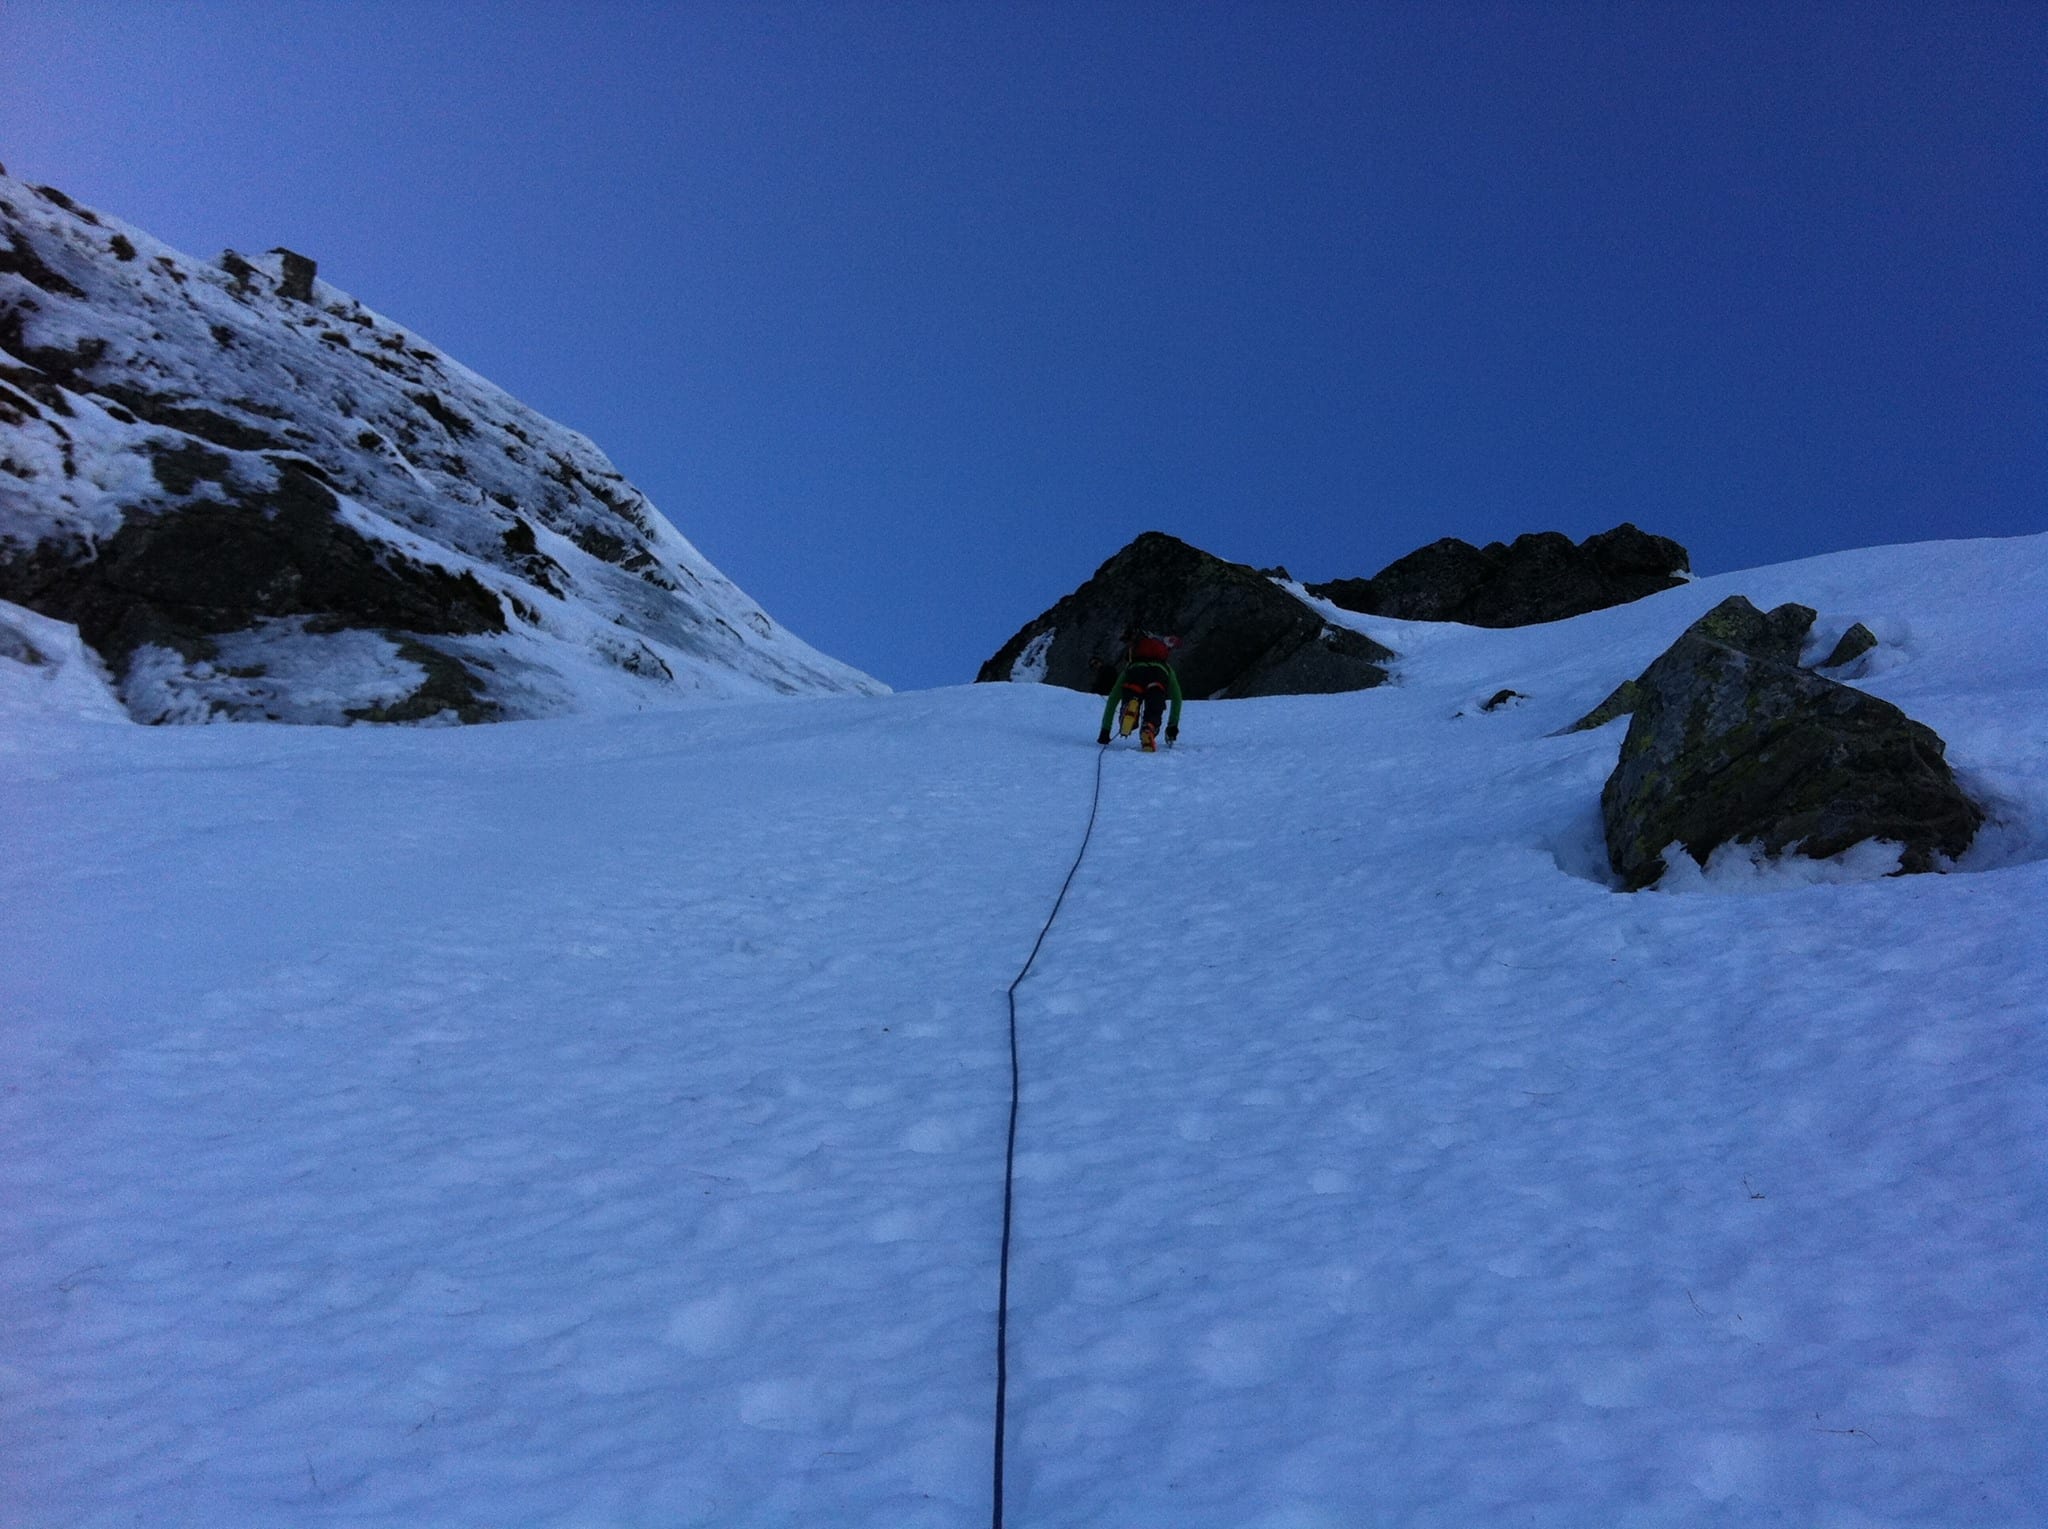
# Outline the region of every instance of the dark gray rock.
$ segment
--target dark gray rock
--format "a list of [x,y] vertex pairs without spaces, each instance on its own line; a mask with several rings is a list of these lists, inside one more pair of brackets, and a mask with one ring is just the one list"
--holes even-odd
[[[1743,596],[1730,596],[1696,621],[1688,631],[1709,637],[1757,658],[1785,664],[1796,664],[1806,636],[1818,614],[1810,607],[1788,602],[1764,614]],[[1571,725],[1559,730],[1559,735],[1594,729],[1635,711],[1643,695],[1641,679],[1624,680],[1601,703]]]
[[1756,843],[1771,857],[1791,851],[1823,859],[1872,838],[1901,843],[1901,872],[1926,872],[1967,849],[1984,815],[1955,785],[1940,737],[1887,702],[1797,667],[1794,659],[1813,614],[1802,606],[1782,606],[1767,615],[1736,596],[1697,622],[1637,680],[1633,717],[1615,770],[1602,793],[1602,812],[1611,867],[1629,891],[1653,884],[1663,872],[1662,851],[1675,841],[1701,863],[1724,842]]
[[1817,667],[1824,669],[1837,669],[1845,666],[1878,647],[1878,639],[1862,622],[1856,622],[1845,631],[1827,657]]
[[[423,637],[502,632],[506,626],[502,602],[472,576],[413,560],[352,530],[340,519],[338,501],[309,464],[274,458],[268,474],[247,475],[231,457],[186,442],[153,457],[159,480],[174,493],[206,492],[176,507],[127,513],[116,533],[97,544],[45,542],[25,552],[0,541],[0,597],[75,624],[120,680],[138,649],[153,644],[199,661],[212,656],[212,639],[266,620],[311,616],[314,628],[366,627],[382,631],[415,659]],[[466,720],[486,720],[491,710],[475,703],[481,680],[453,681],[450,671],[464,668],[459,658],[441,654],[427,669],[436,694],[460,691]],[[409,712],[401,702],[384,721],[437,714],[443,707]]]
[[1767,662],[1796,666],[1805,640],[1818,614],[1813,608],[1789,602],[1763,613],[1743,596],[1730,596],[1697,620],[1688,631]]
[[1632,601],[1682,583],[1690,559],[1681,544],[1625,524],[1576,544],[1556,532],[1534,533],[1480,548],[1455,538],[1445,538],[1395,561],[1370,579],[1347,579],[1307,586],[1310,593],[1356,611],[1408,620],[1455,621],[1484,627],[1503,628],[1556,620]]
[[0,250],[0,274],[19,275],[33,285],[53,295],[81,298],[85,295],[81,288],[53,268],[19,230],[9,229],[7,247]]
[[1456,538],[1445,538],[1403,556],[1371,579],[1346,579],[1305,586],[1310,593],[1351,610],[1409,620],[1442,621],[1460,620],[1475,591],[1496,579],[1504,549],[1496,543],[1483,550]]
[[305,303],[314,301],[313,283],[318,269],[313,259],[280,246],[270,252],[280,257],[281,273],[278,287],[279,295],[285,299]]
[[1176,665],[1190,699],[1353,691],[1384,683],[1390,651],[1355,632],[1330,627],[1309,607],[1251,567],[1226,562],[1163,533],[1147,531],[1102,565],[1089,580],[1018,632],[979,670],[978,682],[1012,680],[1027,652],[1047,683],[1105,694],[1123,657],[1125,635],[1133,629],[1177,635],[1182,641]]

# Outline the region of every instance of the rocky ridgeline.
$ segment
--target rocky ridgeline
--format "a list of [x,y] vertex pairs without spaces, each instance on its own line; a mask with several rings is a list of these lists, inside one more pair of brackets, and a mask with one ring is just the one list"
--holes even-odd
[[545,418],[318,277],[313,261],[287,250],[199,263],[119,222],[0,173],[0,598],[78,626],[138,720],[475,721],[660,704],[689,696],[874,691],[883,687],[794,639],[704,559],[585,438]]
[[977,682],[1033,680],[1105,694],[1130,628],[1175,634],[1181,641],[1176,667],[1189,697],[1218,698],[1353,691],[1384,683],[1391,651],[1356,632],[1330,626],[1313,609],[1262,572],[1223,560],[1162,533],[1146,532],[1108,560],[1079,588],[1021,629],[978,671]]
[[1309,593],[1356,612],[1405,620],[1446,621],[1491,628],[1515,627],[1559,620],[1636,600],[1683,583],[1689,572],[1689,555],[1679,543],[1624,524],[1575,544],[1561,533],[1542,531],[1480,548],[1455,538],[1444,538],[1399,559],[1369,579],[1344,579],[1306,586]]
[[[1940,737],[1889,703],[1800,665],[1801,649],[1817,615],[1810,607],[1786,603],[1766,613],[1735,595],[1698,620],[1638,678],[1626,682],[1568,732],[1631,716],[1617,766],[1602,792],[1603,821],[1612,870],[1631,891],[1656,883],[1666,870],[1665,850],[1676,843],[1702,864],[1723,844],[1753,845],[1772,858],[1790,852],[1822,860],[1869,839],[1899,844],[1901,873],[1932,871],[1967,850],[1985,815],[1954,782]],[[1818,667],[1845,673],[1876,641],[1861,623],[1851,627]]]
[[[1355,631],[1331,625],[1284,585],[1284,570],[1263,571],[1224,561],[1161,532],[1146,532],[1102,565],[1086,583],[1021,629],[981,668],[977,681],[1038,680],[1081,690],[1105,691],[1124,633],[1134,627],[1180,636],[1182,682],[1190,695],[1214,698],[1352,691],[1384,683],[1392,652]],[[1537,533],[1478,549],[1458,539],[1443,539],[1396,561],[1371,579],[1348,579],[1306,586],[1306,593],[1362,614],[1502,627],[1557,620],[1643,597],[1684,582],[1690,562],[1683,546],[1625,524],[1575,545],[1560,533]]]

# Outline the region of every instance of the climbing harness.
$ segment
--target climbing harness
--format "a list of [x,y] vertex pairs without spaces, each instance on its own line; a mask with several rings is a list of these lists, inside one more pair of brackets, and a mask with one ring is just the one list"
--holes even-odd
[[1032,969],[1085,856],[1097,818],[1101,794],[1103,763],[1108,748],[1098,746],[1090,811],[1080,847],[1025,963],[1007,988],[1011,1083],[1004,1186],[996,1344],[996,1377],[993,1455],[992,1529],[1004,1529],[1004,1471],[1007,1386],[1007,1333],[1014,1194],[1014,1166],[1020,1095],[1020,1079],[1016,992]]

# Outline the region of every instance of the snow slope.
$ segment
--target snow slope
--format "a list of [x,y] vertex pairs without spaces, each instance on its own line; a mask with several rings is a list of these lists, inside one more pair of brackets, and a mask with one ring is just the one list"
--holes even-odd
[[[1190,704],[1177,752],[1107,757],[1101,823],[1021,1003],[1024,1088],[1012,1319],[1009,1523],[1020,1526],[2035,1526],[2047,1519],[2048,941],[2048,537],[1874,550],[1717,579],[1547,628],[1370,627],[1406,655],[1397,685],[1347,695]],[[0,1194],[0,1504],[21,1525],[968,1525],[985,1522],[1006,1063],[1003,996],[1064,876],[1088,813],[1097,701],[1046,686],[992,686],[453,730],[151,729],[14,713],[1,737]],[[1934,726],[2002,819],[1958,874],[1884,880],[1859,860],[1823,879],[1724,863],[1677,893],[1614,894],[1600,878],[1596,800],[1621,730],[1552,737],[1727,593],[1864,620],[1887,642],[1863,682]],[[1487,714],[1475,704],[1506,686],[1529,699]]]
[[[338,521],[391,558],[476,578],[506,614],[506,631],[412,638],[469,671],[495,715],[521,717],[658,707],[710,697],[880,692],[886,687],[794,638],[707,561],[585,437],[539,414],[426,341],[305,270],[301,293],[283,251],[198,262],[115,218],[0,174],[0,576],[12,560],[75,560],[81,549],[102,549],[124,523],[222,502],[262,506],[284,471],[303,465],[339,500]],[[418,686],[421,669],[381,621],[342,610],[342,622],[252,617],[207,661],[158,642],[119,675],[122,697],[139,720],[263,719],[336,722]],[[40,582],[34,565],[16,583]]]
[[101,665],[70,624],[56,621],[5,601],[0,601],[0,728],[36,728],[58,718],[119,723],[128,720]]

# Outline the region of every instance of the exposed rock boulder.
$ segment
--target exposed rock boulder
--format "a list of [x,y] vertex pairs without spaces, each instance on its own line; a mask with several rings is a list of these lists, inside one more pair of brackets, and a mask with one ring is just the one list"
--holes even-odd
[[1817,667],[1824,669],[1844,668],[1878,646],[1878,638],[1861,622],[1855,622],[1844,632],[1828,655]]
[[1474,591],[1491,583],[1506,549],[1497,543],[1483,550],[1456,538],[1445,538],[1405,555],[1370,579],[1342,579],[1304,586],[1311,594],[1357,612],[1413,620],[1452,621],[1470,604]]
[[979,671],[977,682],[1035,679],[1077,690],[1106,693],[1130,628],[1174,634],[1182,641],[1176,665],[1190,699],[1353,691],[1384,683],[1390,651],[1359,634],[1327,625],[1311,608],[1252,567],[1226,562],[1163,533],[1147,531],[1103,564],[1088,581],[1018,632]]
[[79,627],[138,720],[473,721],[668,704],[694,696],[875,692],[884,687],[796,641],[710,565],[586,439],[538,414],[320,279],[313,260],[286,249],[199,263],[62,195],[0,176],[0,597]]
[[1702,864],[1721,843],[1755,843],[1773,857],[1791,851],[1815,858],[1829,858],[1868,838],[1900,843],[1902,872],[1926,872],[1966,850],[1984,816],[1952,779],[1941,738],[1888,703],[1797,666],[1798,651],[1815,613],[1792,604],[1764,614],[1738,595],[1718,606],[1690,628],[1633,683],[1633,715],[1617,765],[1601,796],[1611,868],[1630,891],[1650,885],[1663,873],[1663,850],[1676,842]]
[[1770,663],[1797,666],[1806,635],[1810,632],[1818,613],[1811,607],[1789,601],[1763,613],[1744,597],[1731,596],[1696,620],[1685,635],[1701,637]]
[[1357,612],[1409,620],[1452,621],[1484,627],[1504,628],[1557,620],[1632,601],[1684,582],[1690,559],[1681,544],[1625,524],[1575,544],[1559,532],[1534,533],[1480,548],[1455,538],[1442,539],[1403,557],[1369,579],[1346,579],[1308,586],[1310,593]]
[[[1688,631],[1726,644],[1757,658],[1795,666],[1817,614],[1812,608],[1794,603],[1784,604],[1765,614],[1742,597],[1735,595],[1698,619]],[[1598,706],[1559,732],[1565,734],[1595,729],[1635,711],[1643,698],[1641,679],[1624,680]],[[1852,630],[1866,631],[1859,622]]]

